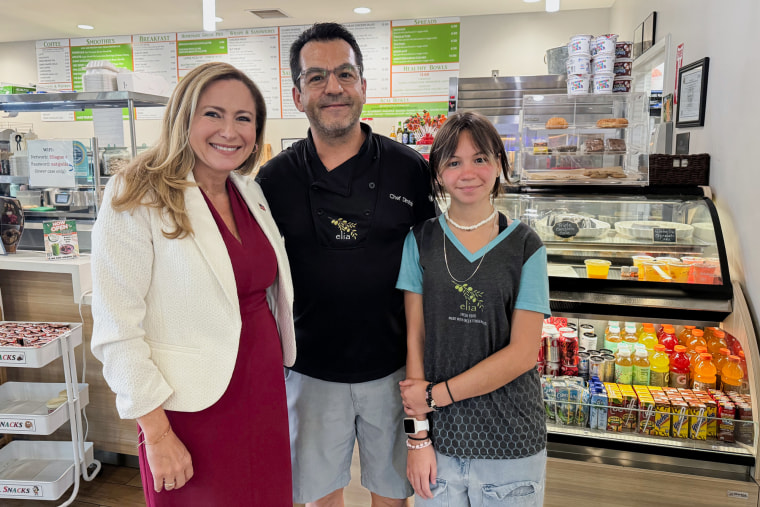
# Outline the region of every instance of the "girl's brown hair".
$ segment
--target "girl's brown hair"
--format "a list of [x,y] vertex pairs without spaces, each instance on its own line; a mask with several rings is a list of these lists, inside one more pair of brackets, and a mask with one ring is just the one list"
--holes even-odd
[[[429,160],[431,180],[434,191],[439,197],[444,197],[445,191],[440,182],[438,177],[440,169],[454,156],[462,133],[468,132],[476,149],[480,152],[484,153],[491,163],[500,165],[504,180],[508,181],[509,164],[503,142],[498,132],[491,122],[482,114],[474,112],[453,113],[445,122],[437,133],[432,146]],[[490,194],[495,197],[499,194],[501,186],[498,177]]]
[[[170,239],[181,238],[193,233],[185,208],[184,190],[194,184],[186,180],[195,165],[195,155],[189,143],[190,127],[200,96],[210,84],[222,80],[238,80],[247,86],[251,93],[255,104],[256,146],[262,146],[266,116],[266,105],[262,94],[253,81],[241,71],[227,63],[213,62],[196,67],[179,82],[167,104],[163,119],[159,141],[151,148],[131,162],[125,169],[116,174],[118,193],[112,200],[111,205],[115,211],[131,211],[141,205],[164,209],[169,220],[169,230],[163,229],[164,236]],[[245,162],[235,172],[247,176],[254,170],[259,158],[259,150],[255,147]]]

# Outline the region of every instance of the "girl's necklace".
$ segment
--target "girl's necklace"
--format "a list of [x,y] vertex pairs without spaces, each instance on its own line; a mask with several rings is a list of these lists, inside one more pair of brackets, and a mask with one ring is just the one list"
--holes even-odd
[[448,209],[444,212],[444,216],[447,221],[452,225],[458,229],[466,231],[471,231],[475,230],[484,225],[494,218],[498,211],[494,208],[492,213],[486,218],[480,222],[474,225],[468,226],[464,226],[457,223],[450,218]]
[[[473,278],[478,271],[483,262],[487,252],[482,255],[480,260],[477,266],[473,272],[469,277],[464,280],[459,280],[454,277],[451,272],[449,266],[447,257],[446,242],[446,236],[445,231],[442,227],[443,235],[443,244],[444,258],[447,271],[453,281],[461,284],[466,282]],[[492,219],[495,215],[496,211],[494,209],[494,213],[486,220]],[[494,221],[494,228],[498,222],[499,221]],[[482,225],[482,224],[473,227],[478,227]]]

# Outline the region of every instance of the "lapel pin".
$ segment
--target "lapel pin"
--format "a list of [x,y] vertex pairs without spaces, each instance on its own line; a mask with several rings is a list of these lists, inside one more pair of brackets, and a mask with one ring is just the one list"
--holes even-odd
[[260,203],[259,202],[259,207],[262,211],[266,212],[266,208]]

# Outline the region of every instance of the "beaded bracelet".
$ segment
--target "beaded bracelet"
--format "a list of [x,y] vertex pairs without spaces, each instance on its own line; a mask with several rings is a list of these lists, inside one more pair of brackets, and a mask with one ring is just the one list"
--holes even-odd
[[425,448],[432,445],[432,441],[428,439],[419,444],[411,444],[407,439],[406,445],[408,450],[416,450]]
[[435,384],[433,382],[429,382],[426,388],[426,403],[428,407],[435,411],[439,410],[435,401],[432,396],[432,390]]

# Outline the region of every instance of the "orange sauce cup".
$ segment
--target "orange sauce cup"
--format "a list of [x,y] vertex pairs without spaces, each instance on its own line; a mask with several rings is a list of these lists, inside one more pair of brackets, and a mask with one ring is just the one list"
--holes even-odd
[[586,268],[587,276],[588,278],[603,279],[607,279],[611,262],[606,260],[596,259],[587,259],[584,261]]
[[637,256],[633,256],[632,258],[634,266],[638,268],[638,280],[644,280],[644,269],[641,263],[655,260],[654,257],[646,255],[641,255]]
[[672,261],[668,263],[669,272],[673,282],[678,283],[688,283],[689,279],[689,273],[692,265],[682,262],[676,261]]
[[670,282],[672,278],[668,270],[667,263],[660,261],[647,261],[642,264],[644,271],[644,280],[647,281],[666,282]]

